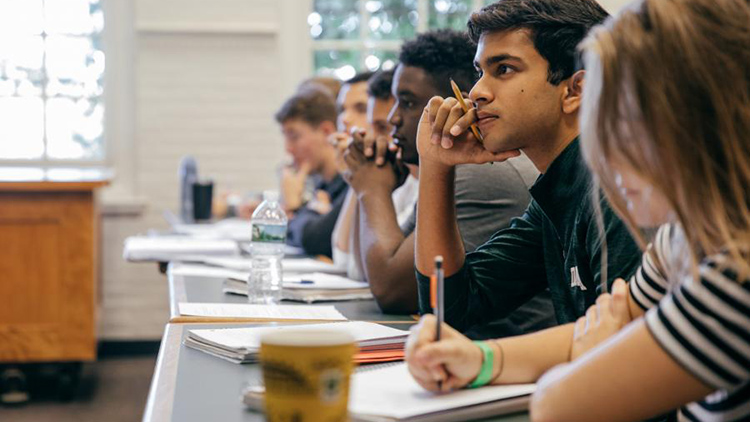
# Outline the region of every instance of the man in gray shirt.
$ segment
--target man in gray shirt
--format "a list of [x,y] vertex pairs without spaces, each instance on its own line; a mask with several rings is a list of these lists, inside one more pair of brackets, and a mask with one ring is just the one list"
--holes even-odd
[[[357,136],[344,155],[348,169],[343,175],[357,195],[361,216],[355,223],[354,253],[381,309],[393,313],[414,313],[417,309],[417,289],[414,262],[416,212],[402,228],[397,224],[391,193],[398,185],[399,175],[405,171],[404,164],[413,175],[418,176],[419,158],[416,147],[417,128],[423,110],[431,97],[437,95],[451,95],[450,78],[462,86],[473,86],[476,76],[473,64],[474,47],[465,34],[448,30],[441,30],[423,34],[403,45],[391,88],[396,101],[388,119],[394,127],[392,136],[400,151],[400,161],[387,156],[387,140],[373,136]],[[471,251],[486,241],[497,231],[508,226],[512,218],[522,215],[530,200],[528,189],[539,174],[525,155],[505,162],[488,165],[462,165],[456,171],[455,190],[458,221],[466,248]],[[505,320],[493,322],[490,326],[472,328],[469,335],[480,338],[522,334],[554,325],[554,313],[546,291]],[[420,185],[430,181],[420,180]]]

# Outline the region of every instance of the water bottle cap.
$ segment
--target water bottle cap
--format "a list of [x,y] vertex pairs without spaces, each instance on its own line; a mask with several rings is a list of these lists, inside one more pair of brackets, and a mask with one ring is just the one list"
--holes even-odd
[[279,195],[278,191],[272,190],[267,190],[263,192],[263,197],[264,201],[271,202],[278,202],[279,199]]

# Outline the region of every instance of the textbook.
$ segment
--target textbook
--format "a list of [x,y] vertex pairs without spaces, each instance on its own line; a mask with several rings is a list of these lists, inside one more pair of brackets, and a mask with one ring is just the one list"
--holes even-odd
[[360,363],[385,362],[404,359],[404,345],[409,332],[374,323],[359,321],[349,322],[299,325],[290,325],[267,327],[204,329],[190,330],[184,342],[187,346],[235,363],[249,363],[257,361],[262,336],[271,332],[287,330],[317,330],[321,329],[342,331],[351,335],[357,342],[360,349],[355,358],[355,362]]
[[[317,273],[284,275],[282,294],[283,300],[311,303],[325,301],[335,301],[368,300],[373,298],[368,283],[352,280],[341,276],[316,272]],[[247,295],[247,277],[242,277],[242,274],[235,274],[225,279],[223,286],[224,293]]]
[[[359,368],[352,376],[350,387],[349,408],[351,420],[357,422],[446,422],[472,420],[527,411],[530,396],[536,389],[535,384],[524,384],[489,386],[473,389],[463,389],[447,393],[432,393],[419,386],[408,371],[406,364],[398,363]],[[263,400],[263,386],[253,386],[246,389],[243,395],[243,403],[254,410],[262,410]]]

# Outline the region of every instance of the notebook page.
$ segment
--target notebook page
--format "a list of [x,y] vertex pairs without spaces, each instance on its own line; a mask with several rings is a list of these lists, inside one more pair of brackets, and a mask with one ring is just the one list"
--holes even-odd
[[312,273],[289,275],[284,275],[283,287],[287,288],[300,289],[328,290],[355,289],[369,288],[369,283],[357,281],[344,277],[335,275],[317,272]]
[[[311,272],[334,273],[342,273],[345,271],[332,264],[309,258],[302,258],[298,259],[282,259],[282,265],[283,271],[287,273],[300,273]],[[206,257],[202,260],[205,264],[228,268],[243,271],[249,271],[251,268],[251,258],[235,257]]]
[[360,342],[368,340],[383,339],[397,337],[404,337],[408,335],[408,331],[396,329],[378,324],[360,321],[352,321],[348,322],[299,325],[289,325],[269,327],[235,328],[213,329],[200,329],[190,330],[190,336],[201,338],[213,343],[233,349],[259,349],[262,336],[271,332],[294,330],[318,330],[323,329],[341,331],[351,334],[355,341]]
[[181,264],[174,264],[170,271],[172,275],[207,277],[218,278],[229,278],[247,280],[249,273],[225,268],[204,265],[180,263]]
[[417,384],[409,372],[405,364],[400,364],[377,370],[355,373],[352,378],[349,408],[353,414],[366,415],[374,415],[397,419],[401,419],[504,399],[532,394],[536,387],[534,384],[525,384],[502,386],[488,386],[476,389],[467,389],[455,391],[447,394],[437,394],[427,391]]
[[180,302],[179,307],[180,315],[187,316],[229,318],[272,319],[328,320],[348,320],[333,306],[282,305],[231,304],[215,303],[190,303]]

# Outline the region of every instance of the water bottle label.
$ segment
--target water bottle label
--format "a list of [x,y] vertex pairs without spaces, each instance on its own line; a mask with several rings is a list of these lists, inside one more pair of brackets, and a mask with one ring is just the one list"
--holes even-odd
[[260,224],[252,223],[252,241],[255,242],[280,243],[285,243],[286,237],[286,225],[268,224]]

